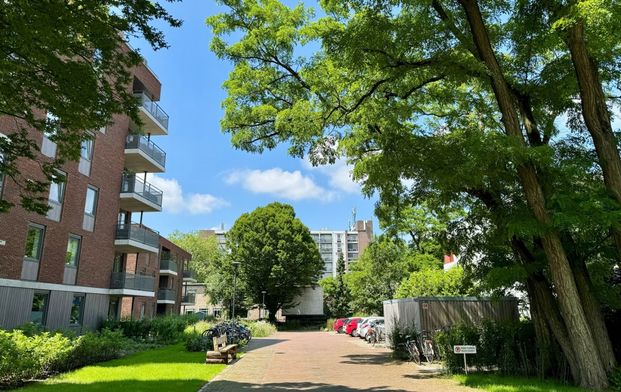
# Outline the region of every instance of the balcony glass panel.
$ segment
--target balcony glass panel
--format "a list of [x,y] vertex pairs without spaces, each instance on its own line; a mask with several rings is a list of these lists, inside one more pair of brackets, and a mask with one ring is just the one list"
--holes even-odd
[[182,301],[184,303],[195,304],[195,293],[189,293],[184,295],[183,294]]
[[139,179],[136,175],[132,174],[124,174],[123,176],[121,188],[121,193],[133,193],[138,195],[150,201],[160,207],[162,206],[162,200],[163,192],[159,189],[149,183],[143,181]]
[[157,248],[159,247],[159,234],[156,232],[146,227],[136,223],[128,224],[122,223],[117,226],[116,235],[116,240],[131,240],[139,242],[144,244],[150,246]]
[[177,262],[169,256],[163,256],[161,260],[160,261],[160,270],[168,270],[172,271],[177,272],[178,270]]
[[166,158],[166,153],[157,145],[147,138],[141,135],[128,135],[126,141],[125,149],[138,149],[144,152],[148,156],[154,160],[163,167],[165,166]]
[[155,282],[154,277],[145,275],[135,274],[124,272],[113,272],[111,279],[111,289],[128,289],[146,291],[154,291],[154,286]]
[[161,289],[161,287],[158,291],[157,295],[157,299],[159,300],[174,301],[176,300],[176,291],[171,289]]
[[140,106],[142,107],[157,120],[164,129],[168,130],[169,117],[167,113],[154,101],[149,98],[146,94],[140,92],[135,94],[136,98],[138,98]]

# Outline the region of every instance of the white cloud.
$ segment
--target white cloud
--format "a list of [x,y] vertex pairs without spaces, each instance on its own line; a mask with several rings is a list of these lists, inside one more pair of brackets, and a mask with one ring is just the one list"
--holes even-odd
[[175,214],[186,212],[192,214],[205,214],[210,212],[217,208],[228,206],[229,202],[209,194],[194,193],[184,194],[182,187],[176,179],[167,179],[151,174],[147,174],[147,181],[158,188],[163,191],[163,210]]
[[342,158],[337,160],[334,164],[329,165],[313,166],[307,158],[302,162],[306,168],[320,172],[328,177],[330,186],[339,191],[350,193],[361,193],[361,188],[360,184],[354,181],[352,177],[353,166],[346,163],[345,159]]
[[277,168],[263,170],[237,170],[229,173],[225,179],[227,184],[240,184],[246,189],[254,193],[269,194],[279,197],[292,200],[313,199],[328,201],[334,198],[334,193],[327,190],[318,185],[309,177],[304,176],[300,171],[288,171]]

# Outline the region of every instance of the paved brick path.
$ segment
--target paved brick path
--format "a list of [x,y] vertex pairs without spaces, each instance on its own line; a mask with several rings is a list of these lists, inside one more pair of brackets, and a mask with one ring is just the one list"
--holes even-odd
[[338,392],[379,391],[404,392],[408,391],[423,392],[470,392],[475,390],[460,386],[448,379],[433,377],[437,370],[427,366],[417,367],[411,363],[403,363],[392,361],[389,350],[377,347],[373,348],[357,338],[325,332],[280,332],[272,337],[253,340],[248,347],[248,351],[242,359],[230,366],[204,388],[204,392],[226,392],[255,390],[266,391],[323,391]]

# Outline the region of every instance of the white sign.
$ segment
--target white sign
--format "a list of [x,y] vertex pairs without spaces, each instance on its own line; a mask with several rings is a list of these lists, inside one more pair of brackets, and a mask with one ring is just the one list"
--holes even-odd
[[477,353],[476,348],[476,346],[472,345],[454,345],[453,347],[455,355],[456,354],[475,354]]
[[0,246],[5,246],[6,245],[6,241],[4,240],[0,240]]

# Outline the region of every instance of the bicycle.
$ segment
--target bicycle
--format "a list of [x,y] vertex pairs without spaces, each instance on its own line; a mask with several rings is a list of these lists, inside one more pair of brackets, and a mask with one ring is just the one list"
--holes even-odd
[[421,356],[415,340],[407,340],[405,344],[405,347],[408,353],[409,357],[409,359],[419,365],[421,364]]
[[435,357],[435,352],[433,346],[433,341],[428,335],[426,331],[423,331],[420,336],[420,344],[422,349],[422,353],[428,363],[432,363]]

